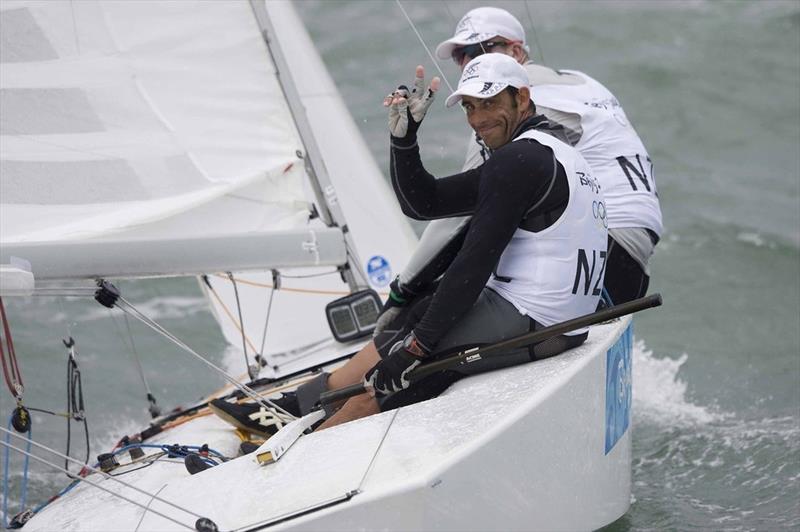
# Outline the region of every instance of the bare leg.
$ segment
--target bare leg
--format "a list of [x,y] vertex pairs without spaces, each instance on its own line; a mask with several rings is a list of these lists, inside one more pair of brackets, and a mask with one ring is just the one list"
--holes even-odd
[[332,390],[355,384],[362,381],[366,372],[372,368],[380,360],[380,356],[377,351],[373,342],[369,342],[364,348],[355,355],[344,365],[333,372],[328,379],[328,389]]
[[350,398],[337,412],[316,429],[322,430],[344,423],[378,413],[380,410],[377,400],[373,396],[366,394]]
[[[328,389],[333,390],[361,382],[367,372],[381,359],[373,342],[370,342],[343,366],[332,373],[328,380]],[[366,394],[361,395],[350,399],[332,416],[321,425],[317,430],[322,430],[343,423],[378,413],[380,409],[374,397]]]

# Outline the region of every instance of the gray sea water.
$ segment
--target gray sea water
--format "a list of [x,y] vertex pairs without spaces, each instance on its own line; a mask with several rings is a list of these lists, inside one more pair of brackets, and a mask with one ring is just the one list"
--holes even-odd
[[[667,232],[653,262],[651,290],[664,294],[665,306],[637,317],[634,365],[633,502],[630,511],[609,529],[765,530],[800,529],[800,2],[621,1],[611,2],[530,2],[495,2],[516,14],[528,32],[534,58],[554,67],[583,70],[608,86],[618,97],[653,157]],[[27,302],[6,301],[31,405],[54,409],[64,408],[66,366],[61,339],[68,332],[78,339],[94,454],[106,450],[116,435],[137,430],[147,421],[141,384],[119,343],[118,329],[127,326],[100,308],[80,301],[36,298]],[[417,63],[433,74],[435,67],[394,1],[298,1],[297,7],[376,159],[385,169],[388,157],[382,96],[399,83],[410,81]],[[223,359],[226,347],[195,282],[186,279],[122,283],[128,298],[201,352]],[[211,390],[220,381],[158,337],[136,332],[137,346],[161,404],[175,405],[197,398],[197,390]],[[445,107],[439,99],[422,128],[423,159],[434,174],[441,175],[460,169],[467,131],[463,114]],[[479,2],[402,1],[429,47],[450,36],[458,17]],[[41,501],[67,483],[64,475],[33,466],[30,500]],[[34,437],[63,449],[64,421],[35,415]],[[454,64],[442,64],[444,75],[454,85],[459,77]],[[12,405],[4,389],[1,410],[6,417]],[[79,437],[75,456],[82,454]]]

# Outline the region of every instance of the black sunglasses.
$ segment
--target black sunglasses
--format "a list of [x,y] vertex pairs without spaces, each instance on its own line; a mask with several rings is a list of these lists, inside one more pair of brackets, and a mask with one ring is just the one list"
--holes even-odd
[[465,57],[472,59],[486,53],[490,52],[492,48],[499,46],[507,46],[511,43],[504,41],[487,41],[485,42],[472,44],[456,48],[452,52],[452,58],[457,64],[461,65]]

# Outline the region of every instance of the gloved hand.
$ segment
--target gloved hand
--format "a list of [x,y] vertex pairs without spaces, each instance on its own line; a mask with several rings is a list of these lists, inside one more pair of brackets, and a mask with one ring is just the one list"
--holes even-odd
[[440,80],[437,76],[433,78],[429,87],[425,89],[424,69],[421,65],[416,67],[414,88],[409,95],[407,86],[402,85],[395,91],[389,94],[384,100],[384,106],[389,108],[389,130],[392,136],[398,138],[404,138],[411,134],[415,134],[428,109],[434,100],[435,93],[439,88]]
[[373,390],[376,397],[384,397],[409,387],[410,383],[408,376],[414,369],[422,363],[423,358],[428,355],[428,351],[417,341],[416,337],[412,331],[404,340],[395,344],[391,349],[388,355],[367,372],[364,379],[364,386]]
[[391,322],[395,320],[402,311],[410,302],[414,296],[405,292],[399,284],[399,278],[395,278],[390,285],[390,291],[389,296],[386,301],[377,320],[373,334],[373,338],[377,337]]

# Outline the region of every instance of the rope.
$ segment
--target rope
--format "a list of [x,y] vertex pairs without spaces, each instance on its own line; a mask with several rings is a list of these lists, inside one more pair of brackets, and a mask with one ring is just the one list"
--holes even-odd
[[[293,288],[281,287],[281,290],[287,292],[301,293],[321,295],[347,295],[351,293],[350,291],[338,290],[323,290],[313,289]],[[239,278],[236,278],[236,281],[241,284],[264,288],[274,288],[273,284],[257,282]],[[228,277],[221,274],[213,274],[215,277],[224,278]]]
[[159,449],[168,454],[172,453],[176,455],[177,450],[178,451],[182,452],[187,451],[183,454],[179,456],[184,456],[192,451],[201,451],[205,450],[224,461],[228,461],[228,458],[217,450],[204,446],[189,445],[177,446],[162,444],[131,443],[118,449],[112,453],[115,456],[128,451],[133,448],[146,448]]
[[[284,292],[289,292],[310,294],[323,295],[348,295],[353,292],[340,290],[324,290],[312,289],[294,288],[281,286],[280,290]],[[274,288],[273,284],[247,280],[248,279],[236,278],[236,283],[263,288]],[[378,292],[380,296],[388,297],[389,292]],[[212,274],[213,276],[221,278],[228,278],[221,274]],[[299,277],[291,277],[281,274],[282,277],[291,278],[301,278]]]
[[[82,390],[81,374],[75,358],[74,346],[74,342],[71,337],[69,342],[64,342],[69,350],[69,354],[67,364],[67,414],[66,418],[67,426],[66,449],[65,455],[70,455],[71,439],[71,424],[73,420],[78,421],[83,423],[84,429],[86,452],[86,457],[82,465],[88,464],[90,457],[90,442],[88,426],[88,422],[85,416],[84,400]],[[73,478],[73,475],[69,471],[69,462],[65,460],[64,468],[67,472],[68,477]]]
[[[15,352],[9,324],[7,318],[2,298],[0,298],[0,321],[2,321],[2,341],[0,341],[0,358],[2,365],[5,382],[10,392],[18,402],[21,401],[22,395],[24,391],[24,385]],[[8,361],[6,358],[6,351],[3,347],[4,342],[8,352]]]
[[[4,451],[3,497],[3,527],[7,529],[9,524],[8,519],[8,501],[10,489],[9,481],[10,459],[8,446]],[[23,466],[23,477],[21,489],[20,506],[20,512],[24,511],[27,495],[29,464],[29,456],[26,455]],[[13,419],[13,413],[9,419],[7,433],[4,440],[6,444],[10,444],[10,437]],[[29,454],[31,448],[32,428],[31,422],[27,431],[28,437],[28,442],[26,450]]]
[[[150,508],[121,494],[104,487],[97,483],[81,477],[75,477],[75,480],[86,483],[134,505],[142,508],[189,530],[196,530],[195,528],[165,514]],[[120,480],[113,476],[91,467],[85,466],[91,471],[100,475],[104,478],[111,480],[149,497],[200,519],[202,516],[157,496],[149,493],[133,485]],[[65,469],[54,463],[34,455],[30,452],[26,451],[7,442],[3,441],[2,444],[8,449],[16,451],[34,460],[50,467],[69,474]],[[24,439],[39,448],[70,460],[72,459],[63,455],[52,449],[48,448],[29,439]],[[2,431],[22,439],[22,436],[18,436],[5,429],[0,428]]]

